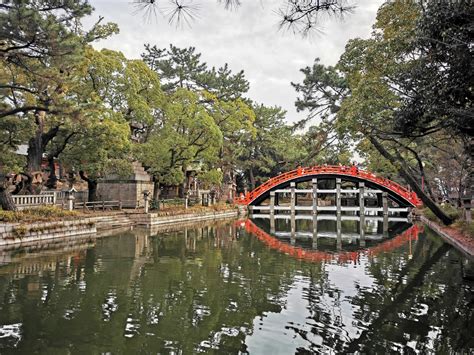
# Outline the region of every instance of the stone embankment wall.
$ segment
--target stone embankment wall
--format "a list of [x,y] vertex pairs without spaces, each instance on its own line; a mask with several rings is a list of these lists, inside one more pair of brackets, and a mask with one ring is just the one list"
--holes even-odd
[[427,218],[421,214],[420,219],[423,223],[427,225],[438,234],[447,242],[463,252],[467,256],[471,259],[474,259],[474,245],[473,238],[464,236],[460,233],[451,228],[443,226]]
[[131,213],[123,212],[104,214],[72,220],[26,224],[22,223],[0,224],[0,247],[11,245],[28,245],[58,239],[65,239],[73,237],[88,236],[95,237],[97,231],[101,231],[112,230],[118,228],[130,227],[135,225],[149,227],[159,225],[167,225],[184,222],[202,221],[215,219],[237,217],[239,214],[237,210],[228,210],[226,211],[219,211],[171,216],[160,216],[155,213],[144,214],[142,213]]
[[84,219],[64,221],[47,222],[33,223],[28,225],[17,223],[0,225],[0,246],[15,244],[27,245],[40,242],[58,238],[65,238],[90,235],[94,235],[97,231],[95,223],[89,219]]
[[239,214],[237,210],[230,210],[228,211],[222,211],[210,212],[198,214],[188,214],[172,216],[159,216],[153,213],[145,214],[140,214],[130,215],[136,225],[149,227],[152,226],[186,222],[191,221],[199,221],[210,220],[218,218],[222,218],[237,217]]

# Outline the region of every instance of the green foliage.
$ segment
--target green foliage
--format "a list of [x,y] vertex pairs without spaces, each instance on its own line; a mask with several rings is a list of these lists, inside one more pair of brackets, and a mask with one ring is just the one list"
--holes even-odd
[[238,166],[242,168],[252,187],[254,187],[257,181],[263,181],[286,170],[296,167],[303,157],[305,152],[302,140],[300,136],[294,134],[293,129],[285,124],[285,116],[286,112],[279,107],[267,107],[263,105],[254,104],[253,109],[255,113],[255,120],[253,124],[255,134],[247,134],[242,137],[241,146],[242,147],[238,153]]
[[195,91],[207,91],[221,100],[233,100],[241,97],[249,88],[249,84],[244,75],[243,70],[234,75],[227,64],[217,69],[213,67],[210,70],[205,63],[201,61],[201,54],[195,52],[195,48],[191,47],[182,49],[170,44],[169,50],[165,48],[161,49],[146,43],[145,51],[142,55],[143,60],[150,66],[150,68],[158,73],[163,83],[163,89],[167,92],[171,92],[181,88],[185,88]]
[[198,177],[199,181],[203,183],[205,187],[209,187],[213,185],[215,186],[219,186],[222,182],[223,178],[223,174],[221,170],[214,169],[210,170],[209,170],[198,173]]
[[[455,207],[449,204],[445,204],[440,206],[440,207],[444,213],[454,220],[458,220],[461,216],[461,211]],[[430,209],[426,208],[424,209],[423,210],[423,214],[430,220],[439,222],[438,218]]]
[[[24,1],[13,0],[4,2],[0,9],[0,33],[7,34],[1,46],[0,73],[1,82],[0,119],[2,147],[0,149],[0,167],[7,172],[14,171],[25,171],[31,173],[41,169],[41,160],[45,152],[48,156],[57,157],[70,143],[86,145],[78,142],[81,137],[90,136],[93,132],[86,132],[87,128],[98,126],[97,120],[104,120],[102,103],[84,87],[87,64],[86,57],[90,42],[105,38],[118,31],[117,25],[96,23],[89,31],[84,31],[81,26],[81,19],[91,14],[92,8],[87,1]],[[15,157],[15,152],[20,144],[28,144],[27,164]]]
[[159,181],[165,184],[174,185],[181,183],[184,179],[184,171],[190,164],[203,163],[213,163],[217,158],[219,149],[222,145],[222,134],[214,120],[200,103],[198,94],[186,89],[179,89],[168,95],[162,109],[163,119],[161,125],[150,132],[147,142],[136,146],[135,151],[137,157]]
[[80,132],[77,133],[61,155],[61,160],[66,167],[73,170],[78,171],[82,170],[87,172],[88,176],[95,179],[109,173],[115,173],[119,175],[128,175],[131,171],[130,160],[127,160],[127,154],[131,148],[129,125],[124,120],[109,112],[105,111],[103,116],[95,116],[99,113],[97,113],[85,120]]

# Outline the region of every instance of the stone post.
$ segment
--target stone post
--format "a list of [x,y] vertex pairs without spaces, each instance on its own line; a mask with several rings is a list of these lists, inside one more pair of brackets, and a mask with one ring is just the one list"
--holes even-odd
[[75,198],[73,194],[72,193],[68,193],[67,198],[67,210],[69,211],[73,211],[74,209],[74,202]]
[[463,202],[464,218],[467,223],[472,223],[472,214],[471,210],[472,208],[472,201],[470,197],[467,198],[465,198],[464,197]]
[[143,192],[144,202],[144,213],[149,213],[149,200],[150,192],[148,190],[144,190]]

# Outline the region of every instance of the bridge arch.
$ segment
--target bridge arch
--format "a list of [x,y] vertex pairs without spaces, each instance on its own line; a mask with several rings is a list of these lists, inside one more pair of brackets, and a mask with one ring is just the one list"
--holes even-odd
[[313,178],[340,178],[348,181],[359,182],[363,182],[370,186],[387,192],[390,198],[403,207],[417,207],[421,205],[421,201],[416,194],[405,187],[393,181],[376,175],[368,171],[362,170],[354,166],[325,166],[302,167],[279,175],[270,179],[260,186],[237,199],[236,203],[244,205],[258,205],[269,196],[270,192],[277,189],[282,188],[293,182],[297,183],[311,180]]

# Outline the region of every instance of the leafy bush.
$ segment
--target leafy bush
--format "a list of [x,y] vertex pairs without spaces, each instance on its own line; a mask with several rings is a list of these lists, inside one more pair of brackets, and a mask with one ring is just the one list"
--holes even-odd
[[79,213],[72,211],[66,211],[54,206],[44,206],[40,207],[26,210],[16,211],[6,211],[0,210],[0,221],[5,222],[24,222],[45,221],[56,220],[54,219],[69,217],[77,216]]

